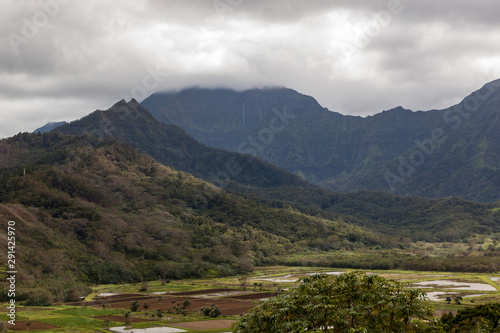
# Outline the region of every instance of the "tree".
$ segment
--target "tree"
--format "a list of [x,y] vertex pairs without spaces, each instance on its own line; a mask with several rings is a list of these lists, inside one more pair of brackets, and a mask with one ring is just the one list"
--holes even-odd
[[139,304],[137,300],[135,300],[131,303],[130,310],[131,308],[131,312],[137,312],[138,308],[139,308]]
[[470,308],[459,310],[455,317],[452,313],[444,314],[441,318],[441,322],[446,333],[447,332],[498,332],[500,327],[500,303],[492,303],[490,304],[486,304],[480,305]]
[[208,317],[213,318],[219,317],[221,313],[219,308],[213,304],[212,303],[210,307],[202,307],[200,310],[203,315]]
[[241,277],[238,279],[242,288],[244,289],[242,290],[246,290],[247,280],[248,280],[247,277],[243,276],[244,277]]
[[163,310],[160,308],[158,308],[156,314],[156,315],[160,320],[163,316]]
[[368,275],[358,272],[354,272],[335,276],[320,274],[304,278],[301,285],[288,293],[269,299],[260,305],[254,308],[233,325],[234,332],[244,333],[249,332],[330,332],[406,332],[412,327],[411,319],[432,319],[433,309],[424,305],[425,294],[417,289],[404,288],[407,284],[393,280],[389,280],[375,275]]

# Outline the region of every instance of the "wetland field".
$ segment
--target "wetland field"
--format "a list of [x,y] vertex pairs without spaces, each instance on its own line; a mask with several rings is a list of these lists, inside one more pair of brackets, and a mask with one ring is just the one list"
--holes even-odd
[[[318,273],[339,274],[354,270],[310,267],[294,267],[275,266],[256,268],[253,274],[219,278],[179,280],[172,281],[164,280],[133,284],[103,285],[95,286],[92,293],[80,301],[45,307],[29,307],[17,306],[16,311],[16,325],[7,325],[8,330],[16,331],[35,330],[39,332],[130,332],[140,333],[211,332],[230,332],[232,323],[254,306],[266,299],[288,291],[298,285],[298,279]],[[430,272],[391,270],[366,270],[366,274],[376,274],[388,279],[393,279],[407,283],[408,288],[419,288],[427,294],[427,303],[435,307],[436,316],[481,304],[500,302],[500,274],[483,273]],[[0,319],[6,323],[8,319],[5,304],[0,315]],[[132,309],[134,302],[137,308]]]

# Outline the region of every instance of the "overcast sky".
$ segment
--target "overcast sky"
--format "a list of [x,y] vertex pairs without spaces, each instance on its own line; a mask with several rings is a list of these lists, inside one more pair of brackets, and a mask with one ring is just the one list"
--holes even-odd
[[187,86],[230,87],[238,90],[255,87],[284,86],[314,97],[324,106],[341,113],[366,116],[401,105],[412,110],[426,110],[451,106],[487,82],[500,77],[500,1],[496,0],[288,0],[2,0],[0,18],[0,137],[7,137],[22,131],[31,131],[47,122],[77,119],[97,109],[106,109],[122,98],[136,97],[140,101],[157,90],[168,89],[181,89]]

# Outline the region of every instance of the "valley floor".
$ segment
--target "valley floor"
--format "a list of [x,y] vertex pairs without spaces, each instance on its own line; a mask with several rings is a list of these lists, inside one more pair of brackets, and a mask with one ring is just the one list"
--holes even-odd
[[[7,329],[16,331],[33,330],[40,332],[64,332],[70,330],[74,332],[126,332],[125,327],[131,327],[136,332],[150,333],[161,332],[229,332],[232,323],[242,314],[262,300],[276,295],[296,286],[299,279],[316,273],[339,274],[353,270],[318,267],[299,267],[273,266],[257,268],[251,275],[219,278],[166,281],[154,281],[138,284],[102,285],[93,288],[93,292],[80,302],[48,307],[16,307],[16,326],[9,325]],[[428,303],[436,308],[436,316],[440,316],[444,313],[453,312],[475,305],[487,303],[500,302],[500,273],[424,272],[418,271],[388,270],[369,270],[367,274],[376,274],[389,279],[394,279],[408,283],[408,287],[420,288],[428,294]],[[215,309],[216,306],[220,311],[220,316],[212,318],[203,315],[200,310],[204,308]],[[1,307],[0,319],[7,321],[6,305]],[[132,301],[138,301],[138,311],[130,312]]]

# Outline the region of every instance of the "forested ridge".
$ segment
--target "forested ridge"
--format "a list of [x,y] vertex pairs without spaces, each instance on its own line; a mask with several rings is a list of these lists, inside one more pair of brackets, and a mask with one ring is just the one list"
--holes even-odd
[[[419,240],[462,243],[498,233],[499,205],[474,203],[456,199],[433,200],[408,197],[404,198],[368,192],[345,195],[310,186],[255,187],[233,184],[224,189],[162,164],[113,138],[105,139],[89,135],[76,136],[57,133],[31,134],[23,133],[0,142],[0,210],[2,230],[6,230],[7,221],[16,220],[17,237],[23,245],[20,249],[19,279],[25,292],[22,297],[30,302],[72,300],[85,293],[89,284],[104,283],[137,282],[145,280],[224,276],[252,271],[255,265],[289,264],[296,265],[312,264],[332,266],[384,268],[390,262],[397,267],[413,264],[441,265],[440,260],[446,261],[452,268],[469,270],[484,269],[484,259],[489,269],[497,267],[495,247],[473,258],[427,258],[412,249],[412,244]],[[358,252],[359,256],[344,256],[351,251]],[[2,246],[6,246],[6,240],[2,237]]]
[[189,174],[161,164],[131,147],[114,140],[105,140],[90,136],[73,136],[56,133],[34,134],[24,133],[0,142],[0,153],[9,158],[2,159],[0,177],[1,223],[4,227],[9,220],[16,221],[18,239],[23,245],[20,249],[20,282],[42,294],[52,291],[52,297],[68,300],[79,295],[85,283],[113,283],[176,278],[222,276],[251,271],[254,265],[274,264],[281,255],[304,250],[310,241],[321,237],[335,235],[340,243],[350,247],[381,243],[383,237],[365,229],[348,224],[339,219],[329,220],[304,214],[294,209],[272,207],[222,190]]

